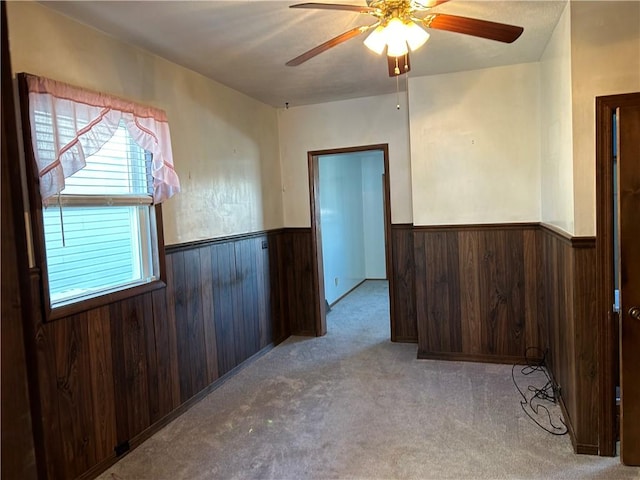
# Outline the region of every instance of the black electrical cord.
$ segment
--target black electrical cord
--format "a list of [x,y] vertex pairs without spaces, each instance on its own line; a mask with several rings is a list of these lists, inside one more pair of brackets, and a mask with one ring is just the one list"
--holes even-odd
[[[511,374],[513,382],[517,390],[521,397],[520,404],[523,411],[534,423],[547,432],[553,435],[564,435],[568,433],[568,429],[562,417],[558,417],[561,425],[555,423],[548,407],[541,402],[547,402],[556,403],[556,391],[546,368],[546,356],[547,352],[535,347],[527,347],[525,354],[525,365],[521,369],[521,373],[526,376],[538,372],[542,372],[547,380],[546,384],[542,388],[538,388],[531,385],[526,389],[533,394],[528,398],[518,385],[515,378],[515,370],[518,365],[514,363]],[[534,361],[528,354],[532,350],[542,354],[542,359],[538,361]],[[536,416],[544,418],[545,413],[548,420],[548,425],[543,424]]]

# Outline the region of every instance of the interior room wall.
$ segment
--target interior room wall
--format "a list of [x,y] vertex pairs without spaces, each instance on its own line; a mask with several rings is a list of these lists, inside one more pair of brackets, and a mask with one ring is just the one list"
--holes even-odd
[[332,304],[366,279],[386,279],[383,191],[382,176],[384,169],[384,159],[381,151],[319,156],[319,189],[325,299]]
[[413,215],[414,225],[467,224],[540,221],[540,155],[539,68],[538,62],[492,68],[409,79],[411,158]]
[[384,174],[384,161],[382,151],[369,152],[361,157],[362,177],[363,230],[364,242],[365,274],[366,279],[386,279],[384,208],[382,175]]
[[313,105],[292,107],[278,111],[283,189],[284,220],[287,227],[310,227],[310,221],[307,152],[318,150],[387,143],[389,147],[389,168],[392,223],[412,223],[411,198],[411,171],[409,157],[409,143],[408,114],[405,95],[401,93],[401,109],[396,109],[397,95],[391,94]]
[[595,235],[595,97],[640,91],[640,2],[628,1],[601,1],[593,2],[571,1],[571,39],[573,126],[573,161],[575,221],[575,235]]
[[283,227],[283,220],[278,139],[277,113],[275,109],[184,68],[62,16],[35,2],[8,2],[8,13],[13,72],[26,72],[47,77],[159,107],[166,111],[170,124],[175,167],[181,181],[182,193],[163,204],[164,235],[166,245]]
[[567,3],[564,11],[546,47],[540,62],[540,71],[541,167],[541,221],[559,228],[570,234],[574,234],[573,156],[571,50],[571,4]]
[[320,196],[323,267],[325,286],[325,298],[331,305],[365,279],[364,231],[362,186],[363,179],[361,162],[359,156],[339,155],[319,156],[319,190]]

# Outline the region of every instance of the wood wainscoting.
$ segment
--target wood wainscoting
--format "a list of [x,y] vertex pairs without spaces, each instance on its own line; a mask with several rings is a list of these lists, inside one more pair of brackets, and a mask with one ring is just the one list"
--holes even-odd
[[[42,447],[47,479],[91,478],[117,460],[117,454],[134,447],[216,387],[223,379],[248,360],[288,337],[291,332],[304,333],[312,330],[314,319],[309,315],[312,295],[310,229],[284,229],[166,247],[167,287],[49,322],[42,322],[42,305],[36,305],[32,326],[36,333],[29,339],[30,353],[35,361],[34,386],[38,394],[34,400],[40,409],[41,436],[35,440]],[[31,274],[32,292],[39,292],[42,284],[38,270]]]
[[[595,237],[572,237],[547,225],[531,224],[468,225],[425,227],[413,227],[413,258],[415,266],[415,309],[418,337],[418,358],[423,358],[508,363],[522,363],[527,347],[537,347],[546,353],[546,361],[555,383],[574,448],[577,453],[598,454],[598,328],[596,314]],[[411,319],[407,317],[401,322],[406,331],[410,331]],[[403,279],[411,274],[403,271]]]
[[392,248],[391,268],[388,274],[392,314],[391,333],[391,340],[395,342],[418,343],[418,336],[415,309],[415,268],[413,234],[413,224],[392,224],[390,237]]
[[537,224],[500,224],[494,225],[419,227],[414,228],[414,252],[416,267],[416,313],[418,332],[418,357],[508,363],[522,361],[527,347],[544,348],[538,321],[539,277],[536,241]]
[[541,225],[539,236],[539,250],[543,259],[543,310],[540,318],[545,334],[545,343],[548,347],[547,363],[560,394],[560,403],[567,421],[574,449],[577,453],[598,454],[598,348],[598,327],[596,311],[596,253],[594,237],[572,237],[547,225]]
[[[282,229],[166,247],[167,286],[161,289],[50,322],[44,322],[36,293],[32,323],[28,326],[27,353],[35,365],[30,375],[36,410],[36,450],[44,460],[47,478],[91,478],[117,460],[116,448],[120,453],[134,447],[203,397],[242,365],[292,334],[316,335],[310,229]],[[527,346],[548,347],[550,368],[561,393],[561,400],[576,452],[596,454],[598,437],[597,406],[597,330],[594,319],[595,283],[595,239],[572,239],[538,223],[423,228],[400,224],[392,228],[393,255],[390,285],[395,294],[395,323],[392,329],[395,341],[418,341],[419,357],[497,362],[521,361]],[[32,292],[39,292],[42,284],[37,271],[31,271]]]

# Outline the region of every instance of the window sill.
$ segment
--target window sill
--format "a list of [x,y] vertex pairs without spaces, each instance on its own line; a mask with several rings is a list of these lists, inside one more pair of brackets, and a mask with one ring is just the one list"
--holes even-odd
[[49,322],[81,313],[123,300],[142,295],[146,293],[165,288],[167,284],[161,279],[113,292],[112,292],[58,307],[47,308],[45,321]]

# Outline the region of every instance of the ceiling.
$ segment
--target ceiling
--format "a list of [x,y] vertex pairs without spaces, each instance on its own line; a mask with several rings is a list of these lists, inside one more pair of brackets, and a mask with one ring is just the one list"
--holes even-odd
[[[285,67],[286,62],[309,49],[349,29],[375,22],[373,17],[348,11],[291,9],[287,6],[304,1],[241,0],[228,1],[44,1],[43,5],[125,41],[193,70],[267,104],[279,107],[318,103],[396,92],[396,79],[388,77],[386,59],[369,51],[362,43],[366,35],[352,39],[296,67]],[[525,33],[511,45],[444,31],[430,30],[431,37],[425,46],[411,54],[411,76],[421,76],[484,68],[502,65],[538,61],[566,4],[566,0],[500,1],[453,0],[437,7],[432,11],[471,17],[522,26]],[[324,2],[366,5],[365,0],[319,0]]]

